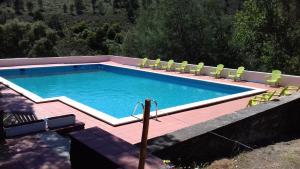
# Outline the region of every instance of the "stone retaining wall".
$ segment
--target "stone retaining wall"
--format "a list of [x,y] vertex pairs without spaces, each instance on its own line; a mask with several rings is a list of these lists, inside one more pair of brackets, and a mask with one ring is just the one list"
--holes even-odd
[[244,144],[253,148],[262,146],[285,140],[289,140],[293,138],[299,138],[300,134],[300,108],[300,93],[287,97],[283,97],[276,101],[272,101],[267,104],[263,104],[253,107],[244,109],[234,113],[209,121],[202,123],[155,138],[149,141],[149,150],[162,159],[170,159],[178,163],[190,163],[194,161],[202,162],[206,162],[217,159],[234,155],[244,150],[251,150],[248,148],[238,143],[239,142]]

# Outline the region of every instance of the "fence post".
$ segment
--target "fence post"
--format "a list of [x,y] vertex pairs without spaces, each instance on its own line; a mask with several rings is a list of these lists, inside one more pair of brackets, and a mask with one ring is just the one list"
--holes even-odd
[[150,110],[151,104],[151,100],[147,99],[145,101],[145,108],[143,118],[143,128],[141,142],[139,158],[139,162],[138,169],[144,169],[147,153],[147,143],[149,127]]

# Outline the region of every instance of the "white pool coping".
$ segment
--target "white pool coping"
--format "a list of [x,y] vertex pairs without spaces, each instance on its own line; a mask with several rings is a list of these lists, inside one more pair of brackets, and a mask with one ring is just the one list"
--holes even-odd
[[[182,105],[164,109],[158,111],[157,115],[160,116],[182,111],[187,110],[198,108],[203,106],[231,100],[249,96],[264,92],[267,90],[253,87],[246,86],[234,84],[225,83],[208,80],[199,79],[195,77],[189,77],[183,76],[179,74],[170,74],[167,72],[154,72],[150,70],[146,69],[142,69],[130,66],[125,66],[112,65],[108,63],[86,63],[84,64],[75,64],[53,65],[38,65],[27,67],[26,68],[52,67],[69,66],[80,65],[84,65],[99,64],[128,69],[164,75],[187,79],[209,82],[213,83],[246,88],[253,90],[225,96],[187,104]],[[2,77],[0,77],[0,82],[22,95],[35,102],[36,103],[43,103],[48,102],[59,101],[79,110],[91,116],[107,123],[113,126],[117,126],[142,120],[142,114],[135,115],[134,117],[129,114],[129,117],[119,118],[119,119],[102,112],[78,102],[64,96],[48,98],[44,99],[37,95],[17,85]],[[157,112],[153,111],[150,113],[151,117],[155,117]],[[9,69],[20,69],[20,67],[16,67],[14,68],[10,67]],[[5,71],[6,69],[0,69]]]

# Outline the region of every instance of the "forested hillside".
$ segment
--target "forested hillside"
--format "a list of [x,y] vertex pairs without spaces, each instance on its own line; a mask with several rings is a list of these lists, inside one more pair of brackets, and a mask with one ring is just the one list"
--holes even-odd
[[81,55],[107,54],[116,52],[121,53],[121,47],[125,34],[135,21],[137,6],[128,5],[128,1],[114,0],[49,0],[0,0],[0,57],[4,58],[9,57],[29,57],[58,56]]
[[280,69],[285,73],[300,75],[300,0],[294,0],[0,0],[0,57],[31,57],[106,54],[115,54],[136,57],[143,57],[168,59],[172,58],[178,61],[187,60],[192,63],[203,61],[207,65],[215,65],[222,62],[226,67],[234,68],[241,65],[245,66],[249,70],[270,71],[274,69]]

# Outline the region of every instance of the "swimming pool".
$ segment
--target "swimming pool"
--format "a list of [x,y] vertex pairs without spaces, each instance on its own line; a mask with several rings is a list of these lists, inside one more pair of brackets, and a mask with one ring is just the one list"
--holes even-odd
[[[136,120],[130,116],[137,102],[142,102],[147,98],[155,100],[158,104],[159,114],[163,114],[199,106],[215,101],[219,101],[250,94],[254,92],[258,92],[259,89],[252,88],[234,85],[230,85],[206,81],[180,77],[156,73],[102,64],[88,64],[84,65],[79,65],[59,66],[1,70],[0,74],[9,85],[30,98],[38,102],[58,99],[89,114],[114,125]],[[152,105],[152,116],[156,108]],[[140,106],[137,115],[142,111]]]

